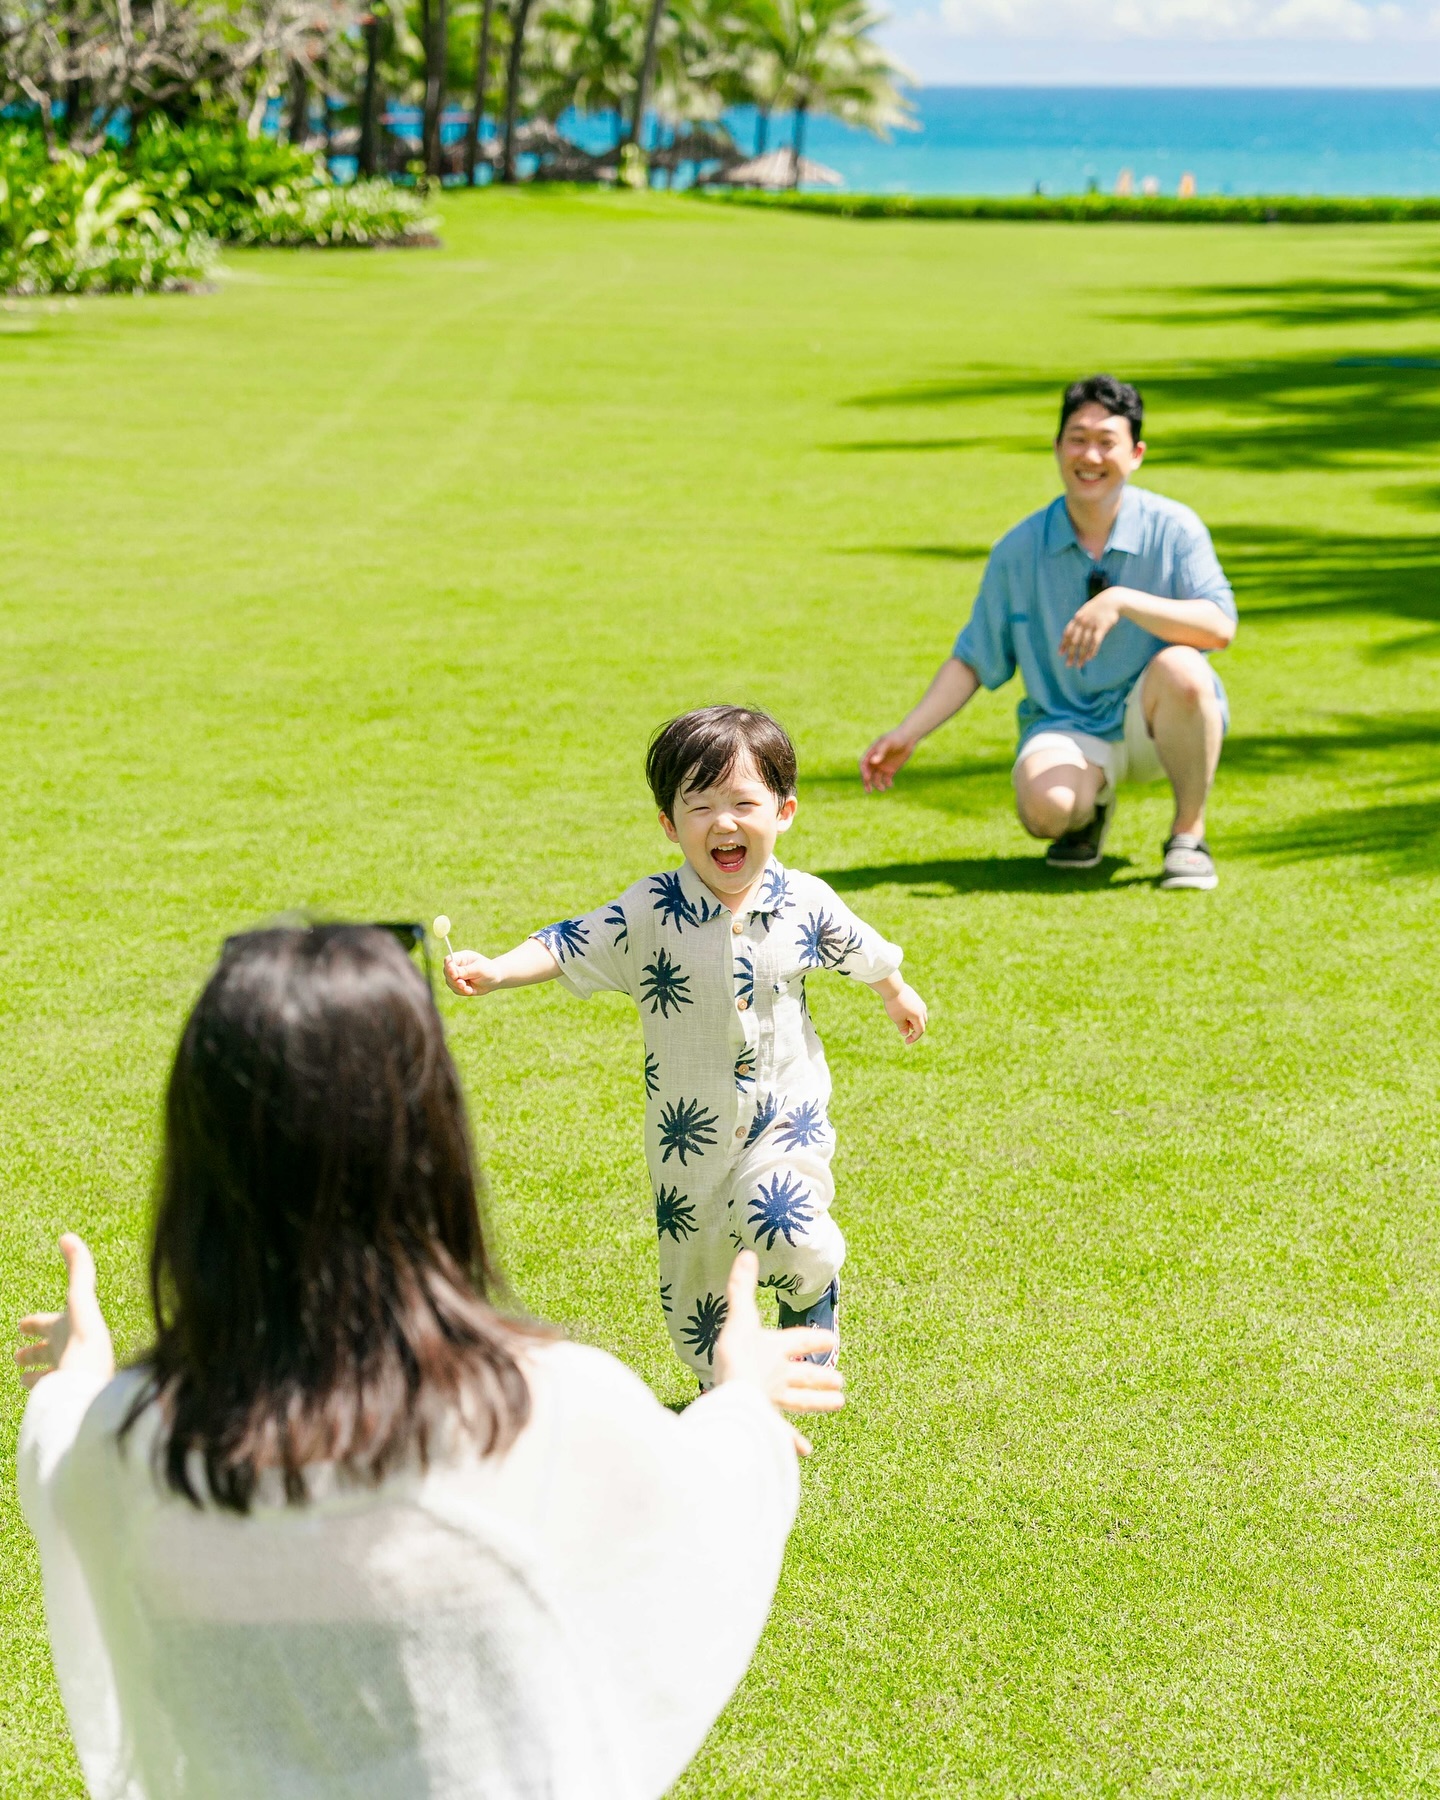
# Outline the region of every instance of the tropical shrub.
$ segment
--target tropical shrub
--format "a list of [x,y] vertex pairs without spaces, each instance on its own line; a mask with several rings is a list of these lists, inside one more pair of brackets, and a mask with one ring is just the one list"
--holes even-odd
[[254,209],[240,220],[233,236],[238,243],[295,246],[335,246],[433,242],[435,220],[426,215],[423,199],[411,190],[401,189],[379,179],[348,185],[297,185],[257,191]]
[[261,195],[325,181],[313,152],[263,136],[252,138],[241,128],[225,129],[206,124],[178,128],[158,119],[149,123],[125,153],[129,168],[173,210],[183,210],[191,222],[218,240],[243,240]]
[[24,294],[162,290],[189,286],[204,280],[213,267],[217,248],[210,237],[161,200],[110,153],[86,159],[69,152],[50,162],[26,132],[0,137],[0,290]]

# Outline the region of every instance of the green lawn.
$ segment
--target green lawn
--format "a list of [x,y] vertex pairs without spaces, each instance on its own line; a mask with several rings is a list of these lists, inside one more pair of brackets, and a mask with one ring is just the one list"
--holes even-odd
[[[161,1082],[181,1019],[226,932],[296,904],[359,917],[453,916],[459,942],[497,948],[668,861],[640,776],[647,732],[671,710],[726,697],[773,706],[798,739],[803,801],[787,858],[824,875],[906,952],[932,1034],[907,1054],[871,994],[834,981],[813,996],[835,1072],[850,1408],[820,1429],[776,1611],[750,1676],[679,1793],[702,1796],[1415,1794],[1440,1791],[1440,1452],[1437,1234],[1440,540],[1440,360],[1440,336],[1440,236],[1432,227],[1240,228],[845,222],[643,197],[451,197],[441,252],[234,254],[216,294],[0,311],[0,821],[2,1310],[54,1299],[61,1228],[89,1234],[124,1348],[143,1341],[142,1251]],[[1210,823],[1223,885],[1209,897],[1153,889],[1168,812],[1159,789],[1124,799],[1102,879],[1050,879],[1008,805],[1014,692],[982,697],[881,800],[861,796],[854,758],[912,699],[963,623],[988,543],[1054,491],[1046,447],[1061,381],[1100,366],[1139,378],[1151,405],[1152,483],[1209,519],[1241,600],[1242,634],[1221,664],[1235,718]],[[507,1261],[524,1302],[630,1361],[671,1401],[688,1391],[662,1329],[640,1128],[639,1031],[627,1004],[542,990],[444,1006],[473,1103]],[[80,1793],[46,1653],[36,1561],[12,1501],[17,1387],[0,1404],[0,1795]]]

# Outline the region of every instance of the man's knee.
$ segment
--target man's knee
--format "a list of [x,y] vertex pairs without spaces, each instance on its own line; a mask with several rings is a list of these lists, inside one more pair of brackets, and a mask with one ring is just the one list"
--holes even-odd
[[1017,814],[1022,825],[1028,834],[1039,839],[1054,840],[1069,830],[1077,810],[1077,798],[1073,790],[1051,786],[1042,793],[1017,794]]
[[1103,772],[1088,764],[1044,763],[1032,771],[1023,761],[1015,772],[1014,783],[1018,818],[1025,830],[1036,838],[1054,840],[1090,816],[1103,779]]
[[1152,720],[1156,709],[1166,704],[1189,711],[1199,711],[1218,704],[1214,678],[1207,660],[1198,650],[1184,646],[1172,646],[1156,654],[1147,673],[1146,696]]

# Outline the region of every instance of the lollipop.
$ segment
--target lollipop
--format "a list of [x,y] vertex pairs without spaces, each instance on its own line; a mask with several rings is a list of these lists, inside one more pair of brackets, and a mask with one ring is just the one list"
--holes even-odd
[[441,914],[434,919],[432,928],[435,936],[446,942],[447,952],[453,959],[454,954],[453,947],[450,942],[449,934],[451,929],[451,922],[448,916]]

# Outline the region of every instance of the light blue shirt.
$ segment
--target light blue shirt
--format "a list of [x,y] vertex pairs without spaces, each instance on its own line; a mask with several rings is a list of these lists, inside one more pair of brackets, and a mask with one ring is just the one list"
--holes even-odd
[[1233,620],[1237,615],[1233,596],[1204,524],[1190,508],[1144,489],[1127,485],[1108,544],[1097,564],[1079,544],[1062,496],[1014,527],[992,550],[971,616],[957,639],[952,653],[970,666],[986,689],[999,688],[1020,670],[1027,691],[1017,710],[1021,744],[1038,729],[1066,728],[1109,741],[1122,740],[1128,694],[1164,641],[1126,618],[1116,622],[1093,659],[1081,668],[1068,667],[1058,649],[1064,628],[1087,599],[1087,581],[1093,569],[1102,569],[1111,582],[1170,600],[1212,600]]

